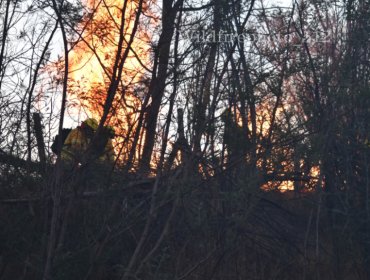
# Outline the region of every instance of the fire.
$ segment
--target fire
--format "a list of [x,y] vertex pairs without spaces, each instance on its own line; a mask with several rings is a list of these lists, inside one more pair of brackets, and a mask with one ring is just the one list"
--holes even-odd
[[[117,54],[121,25],[123,21],[123,33],[124,39],[123,50],[125,50],[132,34],[138,7],[138,3],[133,0],[128,1],[124,10],[125,1],[115,0],[98,1],[94,0],[85,0],[86,13],[83,20],[78,27],[81,36],[73,47],[69,57],[69,78],[68,99],[69,111],[72,116],[78,117],[82,114],[100,119],[107,95],[107,91],[113,74],[113,69],[117,59],[122,59],[122,54]],[[108,120],[109,124],[114,126],[117,135],[116,144],[116,150],[121,152],[121,158],[124,159],[128,152],[141,104],[141,96],[137,92],[146,73],[144,65],[150,65],[150,43],[151,39],[150,32],[144,26],[150,26],[156,23],[152,16],[150,22],[140,23],[128,56],[124,64],[122,78]],[[148,1],[144,1],[143,11],[150,14]]]
[[[295,190],[297,186],[303,191],[308,191],[313,190],[318,186],[320,174],[320,169],[319,165],[312,166],[307,174],[305,174],[304,167],[305,163],[303,159],[299,159],[299,163],[294,163],[294,150],[290,148],[272,148],[271,155],[275,155],[275,160],[258,158],[257,165],[260,169],[267,166],[267,174],[277,174],[279,175],[300,173],[302,177],[306,177],[304,181],[300,181],[296,178],[293,180],[270,181],[264,184],[261,188],[264,190],[278,190],[282,192],[291,191]],[[257,109],[257,114],[256,118],[257,124],[257,133],[260,139],[266,139],[269,135],[271,126],[272,114],[274,105],[263,103]],[[285,112],[289,111],[291,106],[296,103],[289,99],[281,102],[281,105],[276,108],[275,122],[282,124],[284,123],[284,118]],[[257,153],[263,156],[265,149],[262,144],[258,148]],[[297,112],[297,107],[293,109]],[[251,124],[249,124],[249,129],[251,129]]]
[[[274,133],[270,133],[273,117],[272,115],[275,110],[275,123],[283,125],[287,122],[285,113],[291,111],[293,107],[295,112],[300,110],[293,104],[297,103],[289,99],[281,102],[281,105],[275,108],[275,104],[271,104],[264,102],[256,107],[256,134],[261,143],[257,145],[257,168],[276,178],[265,183],[260,188],[265,191],[278,190],[281,192],[292,191],[298,188],[301,192],[312,191],[321,183],[320,178],[320,165],[314,165],[307,171],[307,163],[304,159],[300,159],[295,163],[295,153],[294,148],[290,147],[283,148],[273,146],[269,152],[270,155],[266,158],[266,146],[262,143],[270,137],[272,142],[274,141]],[[235,117],[237,123],[241,128],[242,124],[241,115],[238,109],[233,108],[232,113]],[[248,127],[250,132],[252,129],[252,125],[249,121]],[[287,179],[290,173],[292,177],[292,180]],[[284,179],[279,180],[279,177]]]

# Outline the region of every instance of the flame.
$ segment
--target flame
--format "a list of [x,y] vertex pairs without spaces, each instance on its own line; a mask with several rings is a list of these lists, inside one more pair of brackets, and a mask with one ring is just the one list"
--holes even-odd
[[[85,0],[86,12],[82,22],[78,26],[80,37],[73,47],[69,57],[70,68],[69,73],[68,104],[69,112],[73,117],[83,115],[99,119],[102,115],[108,89],[112,75],[114,65],[118,56],[122,54],[117,55],[122,17],[124,17],[124,42],[123,49],[127,48],[127,44],[133,31],[138,3],[133,0],[128,1],[126,9],[123,13],[124,1],[114,0],[97,1],[93,0]],[[118,136],[116,140],[116,152],[121,151],[121,155],[124,159],[128,152],[132,135],[135,131],[136,123],[141,106],[140,83],[145,77],[146,72],[143,65],[150,65],[150,43],[151,39],[150,32],[143,26],[149,26],[149,28],[155,24],[155,17],[150,17],[149,23],[139,25],[128,56],[124,65],[122,78],[108,118],[108,123],[114,127]],[[144,1],[143,11],[150,14],[148,1]]]
[[[275,112],[275,122],[283,126],[290,120],[286,120],[286,113],[292,111],[304,117],[303,110],[296,105],[297,103],[293,96],[288,95],[284,100],[281,100],[280,105],[275,108],[276,104],[265,100],[256,107],[256,131],[257,137],[260,141],[260,144],[257,144],[257,168],[270,175],[274,175],[274,179],[262,184],[261,189],[266,191],[277,190],[281,192],[294,191],[297,187],[301,193],[314,190],[319,186],[323,186],[323,182],[320,178],[320,165],[315,165],[311,166],[309,171],[307,171],[307,163],[304,159],[300,159],[295,163],[295,152],[293,147],[278,147],[273,145],[270,151],[270,156],[265,159],[266,151],[266,145],[263,144],[270,136],[273,143],[275,135],[270,132],[273,118],[272,114]],[[243,127],[242,119],[240,111],[232,107],[231,112],[238,126]],[[250,132],[252,129],[252,125],[250,121],[247,126]],[[295,178],[290,179],[285,179],[290,174]],[[284,179],[278,180],[279,177]],[[248,119],[251,119],[250,114]]]
[[[271,153],[282,156],[282,158],[273,162],[272,159],[268,159],[264,162],[262,158],[259,158],[257,162],[257,167],[262,168],[263,166],[267,166],[267,174],[279,173],[280,175],[298,172],[300,172],[302,176],[306,176],[309,181],[290,180],[270,181],[262,185],[260,189],[267,190],[278,190],[281,192],[294,191],[297,185],[303,186],[300,191],[310,191],[315,189],[319,185],[320,177],[320,165],[315,165],[311,167],[308,174],[305,174],[303,166],[304,167],[305,163],[303,159],[300,159],[298,169],[295,165],[293,158],[294,158],[294,150],[291,148],[273,148]],[[257,133],[260,139],[267,138],[269,135],[271,127],[272,114],[274,105],[265,102],[256,108],[257,116],[256,115],[257,129]],[[292,106],[294,107],[294,111],[298,113],[303,113],[293,104],[296,104],[295,100],[291,99],[295,97],[288,97],[287,100],[282,101],[280,106],[276,108],[275,122],[282,123],[284,122],[285,112],[292,110]],[[262,156],[265,151],[265,149],[261,144],[257,148],[257,153]],[[249,124],[249,129],[252,129],[251,124]]]

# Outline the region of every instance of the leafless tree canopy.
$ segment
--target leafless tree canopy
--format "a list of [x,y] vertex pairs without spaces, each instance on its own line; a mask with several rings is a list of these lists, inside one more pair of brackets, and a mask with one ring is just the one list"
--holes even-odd
[[[278,5],[264,0],[215,0],[195,1],[173,0],[0,0],[0,279],[120,279],[124,280],[139,279],[370,279],[370,273],[370,108],[370,4],[363,0],[285,1]],[[88,117],[95,117],[100,124],[78,163],[67,162],[50,150],[54,139],[66,127],[75,127]],[[108,164],[96,161],[94,149],[101,140],[108,125],[115,129],[115,162]]]

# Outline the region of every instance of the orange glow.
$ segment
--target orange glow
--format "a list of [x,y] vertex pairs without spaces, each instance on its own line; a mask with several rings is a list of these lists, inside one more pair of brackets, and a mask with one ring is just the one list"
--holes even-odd
[[[298,163],[294,163],[294,148],[288,147],[284,148],[278,147],[272,147],[268,158],[264,158],[266,151],[266,147],[262,144],[257,144],[257,167],[261,170],[265,171],[268,175],[276,174],[276,180],[272,180],[262,184],[261,189],[265,191],[277,190],[281,192],[294,191],[297,185],[301,192],[312,191],[319,185],[320,169],[318,165],[312,166],[306,175],[304,171],[305,161],[301,158]],[[275,104],[271,104],[265,102],[256,107],[256,129],[257,137],[261,142],[265,140],[269,137],[274,108]],[[295,105],[295,100],[288,99],[281,102],[281,105],[276,108],[275,123],[282,124],[286,123],[285,113],[291,111],[293,107],[295,111],[300,111]],[[237,124],[242,127],[241,113],[233,108],[232,113],[235,117]],[[295,174],[295,180],[278,180],[279,175],[283,177],[288,174]],[[252,125],[249,121],[248,126],[250,132],[252,129]],[[274,133],[272,133],[270,141],[274,141]],[[299,176],[304,177],[304,180],[300,181]]]
[[[80,38],[71,51],[69,57],[69,67],[68,110],[73,117],[82,114],[99,119],[102,115],[107,93],[113,74],[113,70],[117,59],[121,60],[133,31],[138,3],[133,0],[127,2],[126,10],[122,13],[125,1],[115,0],[98,1],[94,0],[85,0],[85,7],[88,12],[78,27]],[[143,65],[150,66],[150,44],[151,38],[147,28],[154,25],[156,20],[141,17],[139,26],[127,58],[124,64],[121,81],[108,118],[108,123],[114,127],[118,136],[115,140],[116,151],[120,153],[120,158],[125,161],[135,129],[139,111],[141,106],[141,99],[143,95],[142,82],[146,73]],[[123,34],[124,39],[122,52],[117,54],[120,37],[122,37],[120,32],[122,17],[124,17]],[[148,1],[143,2],[143,11],[150,14]]]
[[[271,190],[278,190],[282,192],[291,191],[295,190],[295,186],[305,186],[301,191],[308,191],[313,190],[318,186],[320,174],[320,166],[313,166],[310,168],[309,175],[304,173],[304,168],[305,163],[303,159],[300,159],[297,167],[294,162],[294,149],[290,148],[272,148],[271,153],[272,158],[262,159],[266,148],[262,145],[259,145],[257,149],[257,154],[261,156],[256,163],[259,168],[265,168],[268,174],[276,174],[280,175],[289,174],[293,174],[299,172],[303,177],[306,176],[309,178],[306,182],[290,180],[270,181],[262,185],[261,188],[266,191]],[[265,103],[256,108],[257,114],[256,118],[257,124],[257,134],[260,139],[268,138],[271,126],[272,114],[274,105]],[[283,100],[281,105],[276,108],[275,122],[281,124],[285,123],[285,112],[290,111],[293,105],[296,112],[297,110],[294,105],[297,103],[292,100]],[[251,124],[249,124],[249,129],[252,129]],[[272,135],[272,142],[274,137],[273,135]]]

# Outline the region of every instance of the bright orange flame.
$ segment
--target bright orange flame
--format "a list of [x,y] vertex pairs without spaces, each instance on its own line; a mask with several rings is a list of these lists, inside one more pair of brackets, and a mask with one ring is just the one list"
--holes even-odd
[[[304,188],[300,191],[309,191],[313,190],[317,187],[320,180],[320,167],[317,165],[311,167],[309,172],[305,175],[304,168],[305,163],[303,159],[300,159],[297,167],[293,160],[294,156],[294,149],[290,148],[272,147],[270,158],[263,158],[266,151],[264,145],[257,145],[257,154],[261,156],[257,159],[257,167],[265,170],[269,174],[276,174],[277,177],[275,181],[271,180],[261,186],[261,189],[266,191],[273,190],[278,190],[281,192],[291,191],[295,190],[296,185],[304,185]],[[268,102],[264,102],[256,108],[256,131],[258,139],[265,139],[269,137],[271,126],[272,114],[275,104],[268,104]],[[285,100],[276,108],[275,115],[275,123],[284,124],[285,113],[290,111],[293,106],[296,111],[295,100]],[[303,177],[306,176],[304,182],[295,177],[295,180],[278,180],[279,176],[287,174],[295,174],[299,176],[296,172],[300,172]],[[233,109],[232,112],[235,116],[237,124],[241,127],[242,123],[241,115],[239,111]],[[248,127],[251,132],[252,129],[252,125],[249,121]],[[274,137],[272,133],[272,140]]]
[[[117,58],[121,59],[124,51],[127,47],[127,43],[132,35],[138,6],[137,2],[133,0],[128,0],[126,9],[123,13],[124,1],[118,0],[107,0],[103,1],[85,0],[86,8],[88,12],[78,27],[81,32],[79,41],[74,45],[69,57],[70,70],[69,75],[69,112],[74,116],[82,114],[99,119],[103,112],[103,106],[107,97],[107,93]],[[121,146],[117,145],[115,150],[120,151],[123,161],[127,155],[141,105],[140,97],[137,93],[140,89],[140,83],[144,78],[145,73],[144,65],[149,65],[150,43],[151,39],[150,34],[144,26],[152,26],[154,22],[151,17],[150,22],[140,23],[128,56],[124,63],[123,74],[110,114],[108,118],[110,125],[115,126],[116,134],[122,137],[117,137],[116,142],[121,142]],[[119,41],[122,35],[124,39],[123,51],[117,55]],[[148,2],[144,0],[143,11],[150,14]],[[123,34],[120,31],[123,20]]]
[[[279,155],[283,158],[273,160],[267,158],[265,162],[260,158],[257,162],[257,166],[260,168],[267,165],[267,172],[272,174],[277,171],[281,174],[300,172],[302,176],[308,176],[309,180],[304,185],[305,190],[313,190],[318,185],[320,173],[320,167],[317,165],[310,168],[309,174],[305,174],[303,170],[304,162],[303,158],[300,160],[298,168],[296,167],[293,159],[294,155],[294,150],[289,148],[279,148],[275,149],[273,148],[271,152],[272,155]],[[270,131],[272,118],[273,106],[265,103],[260,105],[257,109],[257,114],[256,118],[257,124],[257,133],[261,139],[268,137]],[[291,191],[295,189],[296,184],[302,184],[302,182],[296,182],[292,180],[282,180],[280,181],[270,181],[260,187],[264,190],[278,190],[282,192]],[[280,106],[276,108],[275,122],[283,123],[285,111],[292,110],[288,107],[293,106],[290,100],[285,100]],[[264,147],[260,146],[258,149],[258,154],[264,154]],[[252,129],[251,124],[249,124],[249,129]]]

